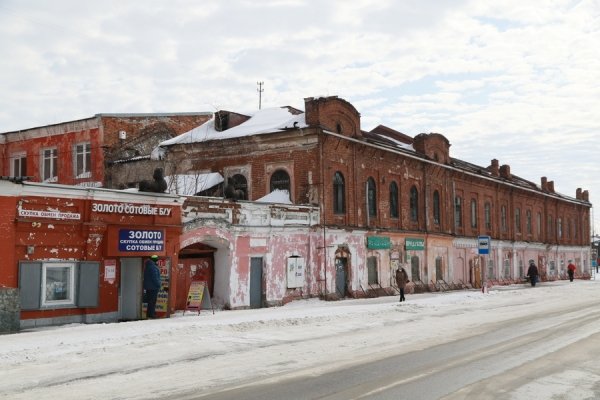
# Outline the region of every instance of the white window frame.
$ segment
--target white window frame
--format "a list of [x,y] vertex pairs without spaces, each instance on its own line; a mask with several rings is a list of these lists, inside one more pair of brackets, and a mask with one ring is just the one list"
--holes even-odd
[[[26,166],[27,153],[25,152],[20,152],[16,153],[13,153],[10,157],[10,175],[14,177],[21,176],[22,176],[21,172],[23,168],[23,164],[24,162]],[[15,165],[14,165],[17,160],[19,164],[19,171],[15,171]]]
[[[91,146],[90,142],[82,142],[74,145],[73,148],[73,173],[75,178],[78,179],[91,178]],[[82,155],[82,163],[81,167],[82,173],[78,174],[79,166],[79,155]]]
[[[75,263],[43,263],[42,268],[42,277],[41,300],[41,307],[53,307],[59,305],[69,305],[67,306],[75,305]],[[69,295],[67,299],[61,300],[48,300],[46,295],[47,285],[46,281],[47,279],[47,273],[49,269],[55,269],[58,268],[69,268],[69,283],[67,289]]]
[[[40,158],[41,160],[40,164],[41,174],[41,180],[44,182],[56,182],[58,179],[58,152],[56,147],[48,147],[50,148],[45,148],[41,150]],[[46,152],[51,151],[54,155],[48,159],[56,161],[50,163],[51,167],[50,173],[48,178],[46,178],[46,159],[47,161]]]

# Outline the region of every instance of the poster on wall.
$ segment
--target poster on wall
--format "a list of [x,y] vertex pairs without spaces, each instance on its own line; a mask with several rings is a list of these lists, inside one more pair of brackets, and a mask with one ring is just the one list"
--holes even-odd
[[161,278],[161,288],[159,291],[156,306],[156,312],[162,314],[167,314],[168,310],[168,294],[170,283],[169,267],[170,263],[170,259],[159,259],[157,263],[160,270]]
[[114,284],[114,283],[116,279],[116,259],[110,259],[104,261],[104,281],[108,282],[110,284]]

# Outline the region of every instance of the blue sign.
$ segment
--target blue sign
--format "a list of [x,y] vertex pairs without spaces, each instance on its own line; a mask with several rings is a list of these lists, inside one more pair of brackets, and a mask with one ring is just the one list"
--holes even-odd
[[479,254],[482,255],[488,255],[491,247],[491,237],[489,236],[479,236],[478,239],[478,244]]
[[151,230],[119,229],[119,241],[118,250],[124,252],[151,252],[156,253],[163,252],[165,239],[164,231],[160,230]]

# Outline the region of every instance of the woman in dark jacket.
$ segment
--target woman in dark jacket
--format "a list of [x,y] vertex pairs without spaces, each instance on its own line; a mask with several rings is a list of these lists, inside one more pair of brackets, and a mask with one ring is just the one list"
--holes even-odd
[[528,278],[529,276],[530,282],[532,287],[535,287],[537,282],[538,276],[538,270],[533,260],[531,260],[530,263],[527,273]]
[[405,301],[405,299],[404,292],[406,283],[409,282],[407,273],[404,269],[403,267],[399,267],[399,268],[396,272],[396,282],[400,292],[400,302]]

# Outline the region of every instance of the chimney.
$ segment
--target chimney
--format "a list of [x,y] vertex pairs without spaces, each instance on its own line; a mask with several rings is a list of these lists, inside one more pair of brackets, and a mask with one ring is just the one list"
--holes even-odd
[[548,190],[550,193],[554,193],[555,192],[554,187],[554,181],[548,181],[547,186]]
[[588,190],[584,190],[586,191],[583,191],[582,195],[583,199],[584,200],[588,202],[589,202],[589,194]]
[[548,190],[547,185],[547,177],[543,176],[545,177],[541,177],[541,190],[545,192]]
[[497,159],[493,159],[491,160],[491,164],[488,168],[488,169],[491,173],[493,176],[498,177],[499,175],[499,162]]
[[511,179],[511,177],[510,166],[505,164],[500,167],[499,172],[501,177],[507,179]]
[[581,188],[577,188],[576,191],[576,199],[577,199],[581,200],[582,198],[582,190]]

